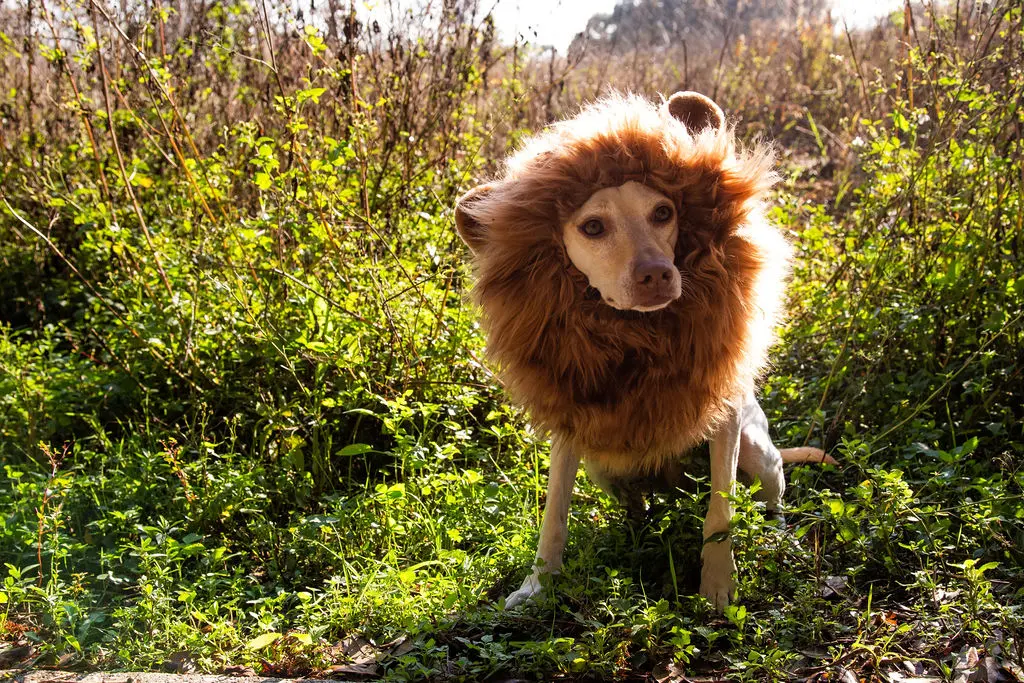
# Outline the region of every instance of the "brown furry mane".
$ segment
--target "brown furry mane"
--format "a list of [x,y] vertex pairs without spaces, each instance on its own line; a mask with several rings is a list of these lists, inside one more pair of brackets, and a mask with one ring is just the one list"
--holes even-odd
[[[764,145],[737,151],[733,129],[724,126],[693,134],[666,110],[635,96],[614,96],[583,109],[576,117],[548,128],[508,160],[504,174],[477,196],[469,197],[460,207],[480,228],[484,237],[474,251],[478,278],[473,295],[482,308],[490,358],[497,363],[510,396],[528,410],[536,427],[561,433],[584,455],[615,471],[635,473],[653,470],[706,439],[729,407],[750,393],[764,367],[779,309],[789,253],[788,244],[763,215],[762,201],[773,180],[771,151]],[[680,220],[675,262],[682,276],[683,295],[665,308],[651,313],[623,314],[587,293],[588,280],[571,265],[561,239],[561,224],[596,191],[632,180],[640,182],[674,199]]]

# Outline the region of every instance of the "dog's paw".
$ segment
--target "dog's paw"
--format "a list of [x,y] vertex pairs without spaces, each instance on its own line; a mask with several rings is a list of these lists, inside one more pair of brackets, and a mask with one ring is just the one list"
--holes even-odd
[[505,609],[511,609],[529,602],[543,591],[543,586],[538,573],[535,572],[527,576],[520,588],[509,595],[505,601]]
[[716,611],[723,612],[734,596],[736,587],[734,576],[736,568],[730,545],[727,541],[706,544],[702,553],[703,562],[700,589],[701,595],[709,600]]

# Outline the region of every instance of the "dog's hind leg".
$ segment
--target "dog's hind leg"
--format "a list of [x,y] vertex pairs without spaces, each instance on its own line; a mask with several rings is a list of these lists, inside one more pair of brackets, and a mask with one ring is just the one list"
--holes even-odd
[[760,479],[761,488],[754,497],[766,503],[768,516],[784,523],[781,504],[786,485],[783,469],[784,463],[826,463],[838,466],[837,461],[820,449],[812,447],[787,448],[780,450],[775,447],[769,435],[768,419],[752,394],[747,397],[741,412],[741,435],[738,467],[749,480]]
[[547,491],[547,497],[534,566],[531,574],[527,576],[520,588],[507,597],[504,607],[511,608],[531,599],[542,590],[540,575],[546,573],[557,573],[562,566],[562,556],[567,537],[567,518],[580,457],[561,435],[555,435],[552,440],[550,467]]
[[769,435],[767,418],[754,397],[749,395],[741,411],[741,424],[739,458],[738,465],[739,469],[752,480],[756,478],[761,482],[761,488],[754,497],[765,502],[769,516],[781,520],[781,503],[786,484],[783,469],[783,460],[779,451],[773,444]]

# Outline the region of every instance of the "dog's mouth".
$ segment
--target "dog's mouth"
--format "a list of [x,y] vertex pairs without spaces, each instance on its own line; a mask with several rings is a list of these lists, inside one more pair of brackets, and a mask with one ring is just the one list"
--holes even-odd
[[638,303],[631,307],[631,310],[642,312],[652,312],[666,308],[670,304],[677,298],[675,297],[658,296],[647,299],[642,303]]
[[584,291],[583,296],[584,300],[591,302],[599,301],[603,303],[620,318],[632,320],[641,318],[646,314],[656,312],[667,308],[676,298],[668,298],[649,301],[626,308],[617,306],[615,300],[605,296],[595,287],[589,284]]

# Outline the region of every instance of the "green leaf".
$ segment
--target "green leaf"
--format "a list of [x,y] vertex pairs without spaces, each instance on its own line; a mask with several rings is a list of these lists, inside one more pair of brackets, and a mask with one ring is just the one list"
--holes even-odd
[[301,103],[307,100],[311,100],[315,103],[318,103],[319,97],[327,90],[324,88],[311,88],[309,89],[301,90],[297,92],[297,99],[299,103]]
[[730,535],[730,531],[722,531],[713,534],[707,537],[704,541],[704,545],[711,543],[719,543],[728,540]]
[[339,456],[352,456],[366,453],[372,450],[372,447],[366,444],[357,443],[353,444],[350,444],[342,448],[337,454]]
[[259,635],[246,643],[246,648],[250,650],[262,650],[275,642],[282,637],[282,634],[277,632],[270,632]]
[[906,117],[899,111],[895,111],[892,115],[893,122],[897,129],[903,132],[907,132],[909,129],[909,123]]

